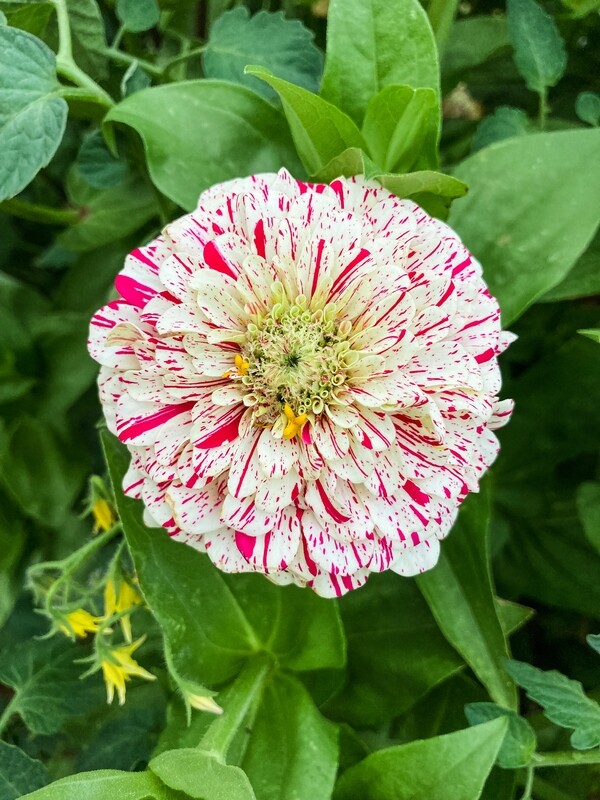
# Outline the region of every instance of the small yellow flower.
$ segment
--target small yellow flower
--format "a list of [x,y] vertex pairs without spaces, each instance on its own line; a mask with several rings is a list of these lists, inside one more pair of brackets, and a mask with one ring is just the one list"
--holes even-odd
[[69,637],[75,637],[84,638],[88,633],[96,633],[102,620],[100,617],[96,617],[83,608],[80,608],[66,615],[63,622],[59,624],[59,629]]
[[[110,578],[106,584],[104,592],[104,607],[105,617],[110,617],[114,614],[119,614],[127,611],[138,605],[142,604],[142,599],[138,592],[125,580],[121,580],[118,585],[118,591],[112,578]],[[119,619],[125,640],[128,642],[132,641],[131,623],[129,614],[125,614]]]
[[284,408],[284,412],[287,422],[287,424],[284,430],[284,437],[290,439],[296,436],[300,432],[302,427],[307,422],[307,414],[296,416],[289,404],[286,404]]
[[108,650],[100,663],[102,670],[107,692],[107,703],[112,704],[116,688],[120,706],[125,703],[126,691],[126,682],[130,680],[133,675],[148,680],[156,680],[155,676],[143,668],[132,658],[132,653],[143,643],[145,636],[132,643]]
[[95,523],[95,530],[105,532],[109,530],[116,521],[116,517],[112,509],[106,500],[100,497],[94,502],[91,510]]

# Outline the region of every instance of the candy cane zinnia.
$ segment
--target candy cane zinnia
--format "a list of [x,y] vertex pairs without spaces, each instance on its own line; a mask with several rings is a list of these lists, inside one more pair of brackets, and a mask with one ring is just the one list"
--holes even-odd
[[200,549],[224,572],[260,571],[276,582],[311,586],[320,596],[340,595],[363,584],[370,573],[391,569],[406,577],[435,566],[441,540],[450,530],[460,505],[495,458],[499,447],[492,431],[510,417],[511,401],[498,401],[500,378],[497,357],[511,339],[500,327],[498,306],[482,279],[480,267],[450,227],[370,181],[340,178],[329,185],[299,183],[284,171],[218,184],[202,194],[196,210],[167,226],[159,238],[130,254],[115,283],[120,298],[103,307],[92,319],[89,349],[100,365],[100,394],[108,426],[129,449],[132,463],[124,481],[125,494],[144,500],[146,524],[165,527],[172,537]]

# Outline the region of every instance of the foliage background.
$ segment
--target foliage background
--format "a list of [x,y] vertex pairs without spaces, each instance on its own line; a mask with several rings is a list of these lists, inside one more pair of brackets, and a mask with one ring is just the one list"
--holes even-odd
[[[156,0],[3,0],[0,4],[0,634],[0,800],[11,800],[40,788],[39,798],[223,797],[292,798],[471,798],[577,800],[600,798],[600,683],[596,634],[600,629],[599,361],[600,219],[600,17],[596,0],[525,1],[424,2],[440,53],[443,122],[438,149],[438,77],[433,36],[415,0],[335,0],[329,3]],[[515,418],[502,433],[502,452],[479,497],[468,502],[437,569],[415,581],[384,574],[337,604],[249,577],[226,577],[140,524],[137,506],[116,498],[148,610],[134,616],[136,635],[147,634],[139,659],[158,679],[132,685],[124,708],[106,706],[98,673],[81,681],[81,659],[93,653],[92,640],[73,643],[60,634],[44,639],[52,621],[34,612],[31,587],[42,602],[55,575],[50,569],[41,583],[25,576],[29,565],[66,558],[90,539],[92,522],[85,514],[90,474],[107,475],[99,438],[94,364],[84,350],[89,317],[110,295],[112,282],[128,250],[158,234],[163,223],[192,207],[200,190],[220,180],[285,165],[296,175],[327,179],[364,170],[443,217],[462,188],[448,173],[470,185],[469,195],[454,202],[448,219],[484,265],[486,278],[518,340],[503,357],[504,396],[516,398]],[[424,87],[388,122],[405,145],[395,152],[383,135],[384,101],[359,133],[367,102],[388,83]],[[72,595],[99,611],[97,591],[119,545],[113,541],[86,562]],[[195,712],[188,728],[180,691],[190,680],[227,709],[221,718]],[[577,685],[506,664],[508,633],[515,658],[581,682],[588,698]],[[104,768],[125,773],[86,776],[40,790],[47,782]],[[123,455],[108,438],[106,446],[113,475],[121,473]],[[512,710],[508,735],[499,716],[498,706]],[[207,754],[211,749],[225,755],[229,768]],[[518,705],[515,682],[530,693]],[[123,548],[116,556],[132,567]]]

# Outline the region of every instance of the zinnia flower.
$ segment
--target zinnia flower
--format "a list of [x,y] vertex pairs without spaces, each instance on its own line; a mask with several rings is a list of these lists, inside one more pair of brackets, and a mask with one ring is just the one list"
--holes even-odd
[[115,284],[121,298],[102,308],[91,321],[90,353],[102,366],[99,385],[108,426],[129,448],[133,460],[124,482],[125,494],[144,499],[146,524],[164,526],[172,536],[205,552],[225,572],[257,571],[279,584],[307,585],[323,596],[340,595],[363,584],[370,573],[389,569],[411,576],[435,566],[441,540],[450,530],[460,505],[495,458],[499,446],[492,430],[508,420],[512,403],[496,399],[501,385],[497,357],[511,339],[500,330],[499,309],[482,280],[480,267],[449,226],[428,216],[421,208],[362,178],[339,179],[328,185],[300,183],[284,171],[219,184],[201,195],[197,210],[168,225],[158,239],[130,254]]

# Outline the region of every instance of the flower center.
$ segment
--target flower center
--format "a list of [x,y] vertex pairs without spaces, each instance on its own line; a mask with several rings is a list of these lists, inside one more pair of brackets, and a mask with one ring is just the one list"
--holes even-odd
[[348,368],[355,358],[348,339],[351,329],[350,321],[341,318],[338,309],[333,302],[318,308],[310,308],[307,298],[301,295],[289,301],[281,284],[277,283],[272,286],[275,302],[267,313],[259,315],[247,326],[246,339],[236,360],[237,372],[233,376],[245,390],[244,403],[254,411],[254,424],[271,427],[288,438],[295,437],[306,420],[322,414],[327,404],[337,402],[336,394],[346,381]]

